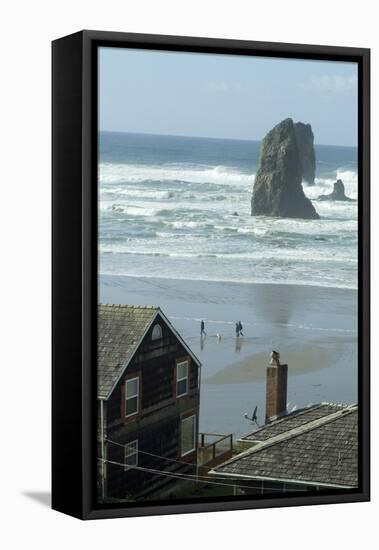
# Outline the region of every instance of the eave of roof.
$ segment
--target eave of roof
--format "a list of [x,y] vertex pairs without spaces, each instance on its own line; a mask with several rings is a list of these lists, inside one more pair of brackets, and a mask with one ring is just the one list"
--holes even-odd
[[181,343],[193,360],[199,367],[201,367],[201,363],[200,361],[182,337],[169,320],[162,311],[160,308],[158,313],[169,327],[170,329],[176,337]]
[[287,484],[293,484],[310,486],[319,487],[332,488],[351,489],[356,487],[354,486],[346,485],[334,483],[326,483],[321,481],[309,480],[301,480],[292,478],[274,477],[265,476],[240,474],[225,472],[220,473],[215,469],[213,469],[208,472],[208,475],[220,476],[221,475],[227,477],[239,479],[258,481],[262,481],[277,482]]

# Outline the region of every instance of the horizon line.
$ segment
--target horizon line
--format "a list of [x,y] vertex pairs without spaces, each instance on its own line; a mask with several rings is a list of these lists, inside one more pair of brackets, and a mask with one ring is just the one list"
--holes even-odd
[[[98,132],[100,133],[105,132],[112,133],[129,134],[142,135],[153,136],[172,137],[187,138],[206,139],[223,140],[238,141],[257,142],[261,142],[264,138],[260,139],[252,138],[239,138],[207,136],[202,136],[179,134],[162,133],[148,132],[141,132],[131,131],[117,130],[99,129]],[[348,145],[320,143],[314,143],[314,145],[318,146],[337,147],[341,147],[356,148],[359,146],[357,144],[353,145]]]

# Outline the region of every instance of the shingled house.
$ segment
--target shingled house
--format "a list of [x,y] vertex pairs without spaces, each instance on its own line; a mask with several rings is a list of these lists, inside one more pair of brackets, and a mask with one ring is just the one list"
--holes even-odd
[[[201,364],[176,330],[159,308],[121,305],[98,305],[98,465],[98,494],[100,500],[159,498],[177,489],[182,482],[177,474],[196,474],[197,460],[199,406],[199,371]],[[169,475],[159,474],[163,471]]]
[[248,445],[248,449],[210,471],[209,475],[234,478],[236,494],[256,494],[260,493],[330,489],[350,489],[358,486],[358,405],[347,406],[323,403],[315,405],[284,415],[266,424],[252,433],[240,439],[239,442]]
[[270,355],[270,363],[267,368],[265,425],[238,440],[246,450],[211,470],[209,475],[234,478],[235,494],[252,494],[329,489],[352,489],[358,486],[358,405],[339,405],[328,403],[313,405],[287,413],[287,389],[288,365],[280,363],[280,353],[273,351]]

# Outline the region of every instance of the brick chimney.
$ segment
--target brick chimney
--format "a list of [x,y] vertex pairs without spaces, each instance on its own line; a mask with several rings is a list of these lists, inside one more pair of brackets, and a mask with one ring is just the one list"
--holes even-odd
[[270,364],[267,368],[266,399],[266,422],[273,420],[279,416],[283,415],[286,411],[287,399],[287,388],[288,364],[280,364],[279,353],[272,351]]

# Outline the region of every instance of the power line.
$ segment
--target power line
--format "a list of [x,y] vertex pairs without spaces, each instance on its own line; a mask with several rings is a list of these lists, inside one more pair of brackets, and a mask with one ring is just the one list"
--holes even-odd
[[[206,469],[208,467],[204,465],[199,465],[195,463],[188,462],[170,458],[140,450],[138,448],[137,452],[164,460],[172,462],[179,463],[185,465],[191,465],[200,468]],[[104,440],[110,443],[121,447],[125,449],[125,447],[129,444],[123,444],[113,441],[109,439]]]
[[[249,489],[254,486],[245,486],[233,484],[227,484],[209,480],[205,480],[197,479],[197,476],[193,476],[189,474],[183,474],[171,472],[166,472],[159,470],[148,468],[136,466],[127,465],[127,469],[134,469],[147,472],[151,474],[164,476],[178,479],[183,480],[205,484],[218,485],[230,487],[248,488]],[[125,464],[114,461],[99,458],[100,462],[102,460],[105,462],[125,468]],[[254,487],[257,488],[262,488],[260,487]],[[274,490],[279,490],[278,488]]]
[[[138,449],[135,454],[141,453],[158,458],[164,460],[181,464],[187,466],[193,466],[199,468],[210,469],[206,466],[202,465],[198,465],[195,463],[186,462],[168,458],[158,455],[151,453],[146,452]],[[198,479],[198,478],[209,479],[208,476],[188,474],[183,474],[179,472],[171,472],[174,474],[182,476],[194,477]],[[128,444],[123,445],[121,444],[107,439],[107,441],[123,448]],[[230,477],[225,477],[219,476],[218,479],[223,479],[230,480]],[[161,471],[160,469],[156,471]]]
[[[197,465],[196,463],[192,463],[178,460],[165,457],[138,449],[136,454],[140,453],[154,457],[164,460],[177,463],[188,466],[192,466],[200,468],[209,469],[206,465]],[[177,472],[164,472],[167,473],[171,473],[180,476],[184,476],[190,478],[194,478],[198,479],[200,478],[209,480],[209,476],[202,475],[184,474]],[[110,443],[114,444],[125,449],[127,444],[123,445],[123,444],[107,439],[105,440]],[[231,480],[230,476],[225,477],[219,474],[217,479],[227,480]],[[271,488],[272,490],[283,491],[280,489]],[[236,486],[234,483],[227,486]],[[162,470],[155,470],[158,472],[162,472]],[[257,486],[254,486],[254,488],[261,488]],[[210,480],[209,483],[213,483]],[[124,463],[124,467],[126,466]]]
[[[189,474],[171,473],[153,469],[143,467],[127,465],[118,462],[105,459],[98,458],[98,460],[125,468],[126,465],[128,469],[135,469],[140,471],[144,471],[150,473],[154,475],[159,475],[178,479],[190,481],[195,483],[199,483],[213,485],[229,487],[234,487],[244,489],[251,489],[253,488],[262,490],[262,486],[251,485],[247,486],[237,484],[233,483],[228,484],[209,480],[209,479],[203,481],[197,478],[197,476],[192,476]],[[269,489],[273,491],[284,492],[283,489],[274,488],[270,487],[265,487],[265,489]]]

